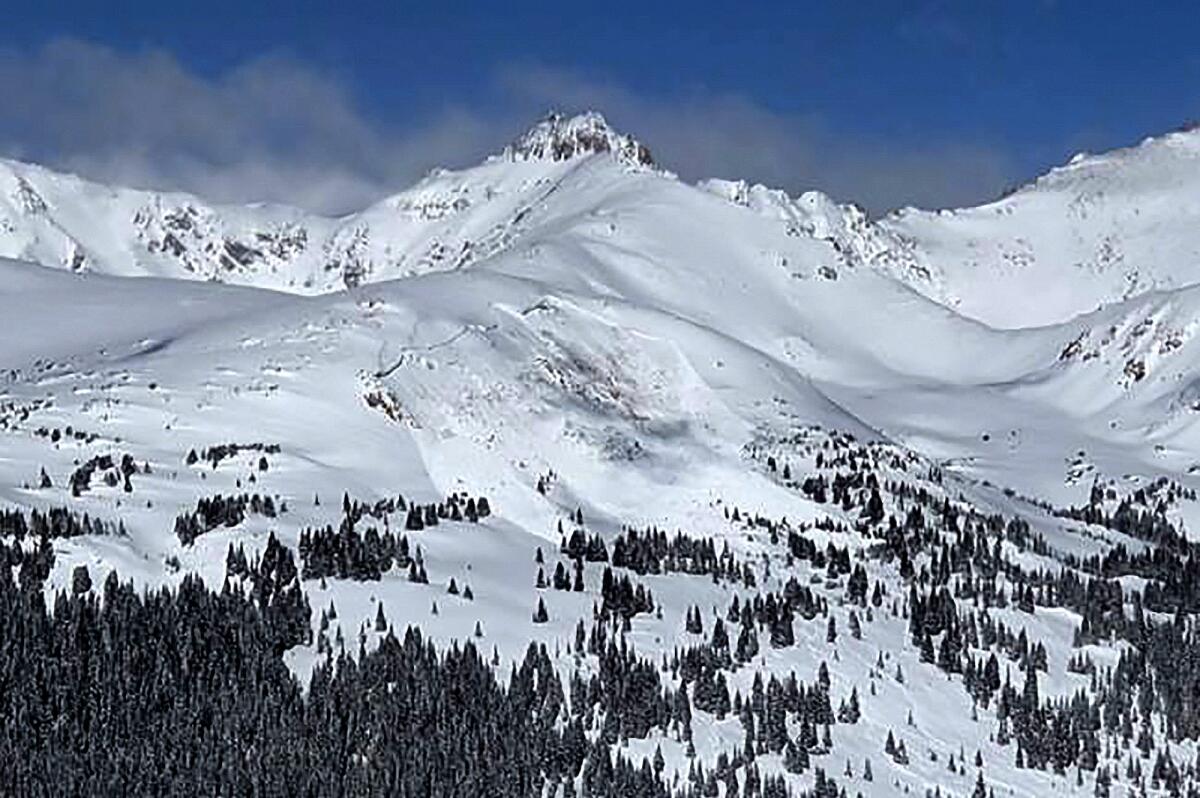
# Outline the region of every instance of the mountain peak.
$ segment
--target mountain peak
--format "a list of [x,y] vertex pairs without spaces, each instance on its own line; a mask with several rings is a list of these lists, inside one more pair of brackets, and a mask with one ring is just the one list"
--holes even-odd
[[599,112],[589,111],[569,117],[553,111],[504,149],[504,157],[514,161],[547,160],[560,161],[591,154],[611,153],[619,160],[631,165],[652,166],[654,162],[648,148],[633,138],[615,131]]

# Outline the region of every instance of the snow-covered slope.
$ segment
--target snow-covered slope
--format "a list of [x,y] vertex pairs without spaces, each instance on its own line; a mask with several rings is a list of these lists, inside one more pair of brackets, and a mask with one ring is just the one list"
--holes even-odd
[[292,208],[272,206],[213,206],[194,196],[105,186],[19,162],[0,161],[0,255],[79,272],[210,280],[316,294],[351,285],[461,267],[509,246],[527,227],[526,220],[588,154],[605,153],[630,170],[653,168],[649,152],[636,141],[612,132],[598,114],[566,119],[553,114],[487,162],[464,172],[435,171],[415,186],[345,218],[323,218]]
[[[55,539],[46,592],[72,588],[79,565],[97,586],[111,570],[142,585],[176,585],[193,572],[218,589],[230,574],[229,546],[263,552],[271,535],[297,554],[313,633],[283,655],[302,682],[342,639],[351,653],[381,644],[376,618],[419,627],[439,645],[472,638],[493,649],[503,675],[534,640],[545,644],[560,675],[601,673],[599,658],[576,644],[577,625],[608,629],[696,705],[686,732],[673,720],[613,744],[628,759],[653,761],[661,748],[665,778],[681,789],[735,755],[721,777],[781,776],[796,794],[831,776],[850,793],[972,795],[978,779],[998,795],[1090,794],[1114,775],[1113,794],[1169,794],[1170,768],[1195,759],[1197,742],[1166,684],[1191,677],[1143,661],[1136,712],[1110,680],[1123,651],[1147,647],[1141,625],[1167,619],[1185,565],[1085,559],[1158,548],[1168,557],[1200,556],[1184,539],[1198,528],[1200,287],[1188,287],[1190,133],[1071,165],[991,207],[943,214],[909,213],[877,222],[816,192],[798,196],[723,180],[692,187],[657,169],[645,148],[592,115],[547,119],[480,167],[432,176],[361,213],[334,221],[283,208],[215,208],[191,197],[101,187],[22,164],[3,165],[1,246],[0,308],[0,507],[66,507],[124,528]],[[310,540],[323,528],[405,534],[429,580],[390,562],[380,575],[312,571]],[[740,562],[736,578],[663,557],[650,570],[616,558],[630,527],[685,534]],[[819,722],[795,706],[768,732],[755,678],[819,683],[823,664],[834,706],[855,694],[860,710]],[[564,542],[578,529],[603,541],[614,572],[652,590],[655,606],[611,617],[601,562]],[[747,708],[715,709],[696,675],[666,663],[690,646],[719,654],[718,617],[731,637],[719,677]],[[1144,264],[1136,291],[1116,269],[1065,264],[1107,230]],[[1020,237],[1039,255],[1010,269],[1004,260],[959,261],[958,247],[996,253]],[[1124,589],[1094,616],[1072,578]],[[200,505],[242,494],[260,497],[210,524]],[[1104,724],[1070,720],[1058,699],[1085,695]],[[579,590],[539,585],[559,564],[579,572]],[[1125,721],[1152,729],[1148,760],[1120,729]],[[472,524],[460,512],[466,497],[487,497],[491,512]],[[974,673],[995,653],[1008,693]],[[1141,590],[1156,579],[1165,585],[1129,627],[1112,620],[1143,610]],[[787,625],[762,607],[787,604]],[[907,753],[883,751],[891,732]],[[1189,627],[1163,624],[1159,640]],[[607,736],[599,716],[587,734]]]
[[1100,155],[1082,155],[1001,199],[979,207],[937,211],[906,209],[874,222],[853,205],[839,205],[816,190],[794,198],[776,190],[729,181],[707,181],[701,187],[782,223],[791,235],[813,236],[833,242],[847,264],[871,266],[895,275],[923,293],[969,317],[997,327],[1012,328],[1053,324],[1152,291],[1178,288],[1200,283],[1200,207],[1195,194],[1200,181],[1200,131],[1186,130],[1146,140],[1137,146]]
[[913,261],[930,274],[927,292],[971,316],[1001,327],[1048,324],[1153,290],[1166,290],[1200,283],[1200,205],[1195,190],[1200,181],[1200,132],[1190,130],[1148,140],[1135,147],[1100,155],[1082,155],[1002,200],[977,208],[935,213],[908,211],[883,221],[880,228],[903,243]]

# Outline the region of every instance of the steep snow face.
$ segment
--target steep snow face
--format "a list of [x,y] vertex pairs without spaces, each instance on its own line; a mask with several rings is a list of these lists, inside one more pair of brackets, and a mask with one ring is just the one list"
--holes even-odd
[[940,212],[904,211],[878,223],[883,233],[904,242],[905,257],[930,276],[912,285],[967,315],[1001,328],[1049,324],[1154,290],[1166,290],[1200,283],[1200,132],[1187,131],[1145,141],[1139,146],[1098,156],[1080,156],[1006,198],[977,208]]

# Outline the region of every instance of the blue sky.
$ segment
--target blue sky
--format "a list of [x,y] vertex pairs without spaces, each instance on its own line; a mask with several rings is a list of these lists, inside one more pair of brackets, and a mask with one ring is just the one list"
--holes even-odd
[[1108,149],[1168,130],[1200,114],[1200,11],[1183,3],[943,2],[773,3],[546,3],[343,4],[354,12],[304,2],[241,4],[123,3],[47,3],[8,10],[0,37],[0,91],[9,109],[0,119],[0,151],[105,179],[194,190],[224,200],[288,200],[326,211],[347,210],[404,185],[434,165],[464,165],[499,147],[549,107],[601,109],[617,127],[644,139],[662,163],[689,179],[707,176],[744,177],[796,191],[818,187],[878,211],[904,204],[940,206],[982,201],[1081,150]]

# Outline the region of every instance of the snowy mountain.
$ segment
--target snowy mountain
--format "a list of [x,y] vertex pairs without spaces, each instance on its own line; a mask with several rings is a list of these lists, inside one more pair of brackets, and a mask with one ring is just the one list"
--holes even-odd
[[336,219],[316,216],[293,208],[211,206],[195,196],[108,187],[22,163],[0,160],[0,255],[79,272],[210,280],[306,293],[321,293],[353,285],[461,267],[508,247],[528,225],[526,221],[587,154],[605,153],[632,169],[651,167],[649,151],[633,139],[612,132],[599,114],[570,118],[548,117],[483,165],[460,174],[436,170],[413,188],[385,199],[359,213]]
[[1194,189],[1200,179],[1200,131],[1188,130],[1146,140],[1138,146],[1098,156],[1079,154],[1070,162],[997,201],[975,208],[934,211],[906,209],[874,222],[855,206],[840,206],[818,191],[795,198],[766,187],[710,180],[704,188],[784,224],[797,235],[808,235],[831,241],[849,262],[887,270],[928,296],[962,314],[1000,328],[1015,328],[1053,324],[1152,291],[1186,287],[1199,281],[1200,236],[1195,232],[1200,211]]
[[1200,237],[1196,232],[1200,209],[1194,190],[1200,175],[1200,132],[1190,130],[1148,140],[1135,147],[1097,156],[1082,154],[1002,200],[978,208],[938,213],[906,212],[884,221],[882,228],[912,249],[914,261],[930,271],[929,293],[970,316],[997,326],[1010,327],[1055,323],[1096,308],[1156,290],[1168,290],[1196,284],[1200,275]]
[[[530,214],[555,210],[554,192],[590,157],[674,182],[672,175],[656,170],[649,150],[635,139],[614,130],[595,112],[568,118],[552,113],[481,166],[457,172],[436,170],[419,184],[358,213],[333,220],[292,208],[211,206],[195,196],[102,186],[26,164],[0,160],[0,255],[56,267],[107,274],[193,278],[306,293],[322,293],[359,284],[463,267],[507,248],[538,223]],[[854,205],[840,205],[816,190],[796,197],[763,186],[722,180],[704,181],[698,188],[780,223],[784,235],[828,242],[837,252],[822,274],[835,275],[837,265],[871,267],[888,272],[963,315],[1003,328],[1048,325],[1154,290],[1166,290],[1194,285],[1200,238],[1194,231],[1200,210],[1192,191],[1200,177],[1200,132],[1189,130],[1149,139],[1138,146],[1099,156],[1082,155],[1004,198],[976,208],[931,212],[909,209],[875,221]]]
[[[714,179],[692,187],[657,167],[647,148],[594,115],[547,118],[479,167],[431,176],[358,214],[331,220],[284,207],[213,207],[194,197],[109,187],[6,161],[0,175],[0,532],[11,569],[0,573],[0,602],[20,633],[0,671],[14,687],[9,715],[51,719],[4,729],[16,794],[44,793],[46,772],[71,773],[70,792],[169,793],[200,773],[230,794],[286,792],[305,777],[313,794],[418,794],[456,773],[463,795],[901,795],[1185,794],[1199,786],[1196,641],[1200,420],[1200,289],[1190,277],[1194,133],[1177,133],[1120,153],[1079,159],[991,206],[875,219],[824,197]],[[123,674],[112,638],[129,628],[128,650],[158,652],[141,666],[180,697],[171,708],[90,673],[89,656]],[[486,662],[467,699],[435,710],[394,674],[416,672],[451,685]],[[98,706],[124,707],[121,722],[106,726],[33,663],[49,661]],[[95,746],[111,745],[152,716],[133,764],[115,773]],[[482,656],[455,670],[400,642],[410,626],[453,660],[468,642]],[[203,744],[178,782],[157,782],[173,750]],[[460,741],[495,767],[464,770]],[[75,736],[69,718],[96,718],[103,731]],[[187,619],[201,618],[220,643],[199,643]],[[427,709],[433,734],[402,730]]]

